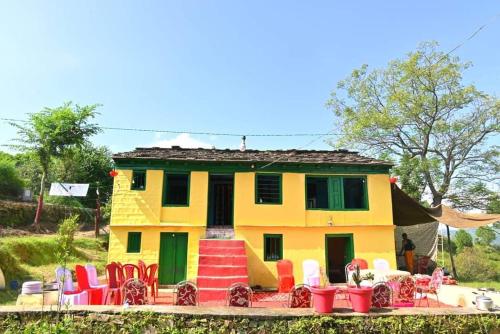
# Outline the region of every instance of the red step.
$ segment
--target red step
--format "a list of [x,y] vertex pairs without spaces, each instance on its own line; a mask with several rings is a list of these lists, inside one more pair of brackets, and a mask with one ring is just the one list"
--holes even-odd
[[198,265],[198,276],[224,277],[225,276],[239,276],[248,275],[247,266],[222,265]]
[[240,256],[215,255],[203,255],[199,254],[199,265],[226,265],[243,266],[247,266],[247,259],[246,255]]
[[221,239],[200,239],[199,244],[200,248],[205,247],[219,247],[223,248],[234,247],[245,247],[245,244],[243,240]]
[[248,279],[247,258],[245,250],[245,244],[243,240],[218,239],[203,239],[199,241],[199,259],[197,283],[199,290],[200,301],[221,300],[225,299],[227,290],[233,283],[244,283],[248,284]]
[[232,276],[218,277],[202,276],[198,276],[197,281],[198,286],[202,286],[214,288],[226,288],[230,286],[235,283],[242,283],[249,284],[248,276],[244,275],[242,276]]
[[222,251],[224,254],[237,255],[246,255],[245,248],[243,247],[216,247],[200,246],[199,251],[199,255],[220,255]]

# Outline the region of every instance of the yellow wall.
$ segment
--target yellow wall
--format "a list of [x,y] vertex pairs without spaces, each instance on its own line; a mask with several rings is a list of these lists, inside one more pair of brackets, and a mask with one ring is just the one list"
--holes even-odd
[[303,283],[302,261],[309,259],[314,259],[319,261],[321,267],[326,268],[325,243],[325,236],[339,234],[353,234],[354,252],[354,257],[366,259],[371,269],[373,265],[373,259],[382,258],[389,261],[391,268],[396,268],[396,259],[394,249],[394,226],[376,226],[372,227],[328,227],[308,228],[306,232],[303,228],[290,228],[265,227],[241,227],[235,229],[235,237],[246,241],[246,250],[248,258],[248,271],[251,285],[260,285],[264,287],[277,287],[277,278],[276,261],[263,261],[264,243],[263,234],[282,234],[283,242],[283,258],[292,260],[294,267],[294,274],[296,283]]
[[[204,237],[205,233],[205,227],[136,227],[114,226],[110,230],[110,234],[108,258],[108,263],[112,261],[118,261],[122,263],[136,263],[141,258],[146,264],[155,263],[159,263],[160,232],[188,232],[188,250],[186,275],[188,280],[195,280],[197,275],[198,257],[199,239]],[[141,249],[140,253],[127,253],[127,242],[128,232],[142,232],[141,241]]]
[[[283,234],[283,257],[293,260],[296,280],[302,282],[301,261],[309,258],[318,259],[323,267],[325,263],[325,234],[346,233],[353,233],[355,257],[364,258],[372,265],[372,260],[378,257],[387,259],[392,267],[396,266],[390,185],[388,174],[366,174],[367,180],[369,210],[351,211],[305,210],[305,173],[282,173],[282,205],[255,204],[255,173],[251,172],[235,173],[234,198],[234,225],[236,238],[246,240],[247,254],[249,258],[249,271],[251,283],[269,287],[276,285],[276,262],[263,262],[263,233]],[[132,170],[119,170],[114,185],[110,240],[109,259],[124,262],[136,262],[140,257],[148,263],[158,261],[160,232],[188,232],[188,260],[187,279],[196,278],[199,239],[204,237],[207,218],[209,172],[190,172],[190,195],[188,207],[162,207],[163,177],[163,170],[148,170],[146,176],[146,188],[143,192],[130,190]],[[126,254],[127,231],[143,231],[141,254]]]

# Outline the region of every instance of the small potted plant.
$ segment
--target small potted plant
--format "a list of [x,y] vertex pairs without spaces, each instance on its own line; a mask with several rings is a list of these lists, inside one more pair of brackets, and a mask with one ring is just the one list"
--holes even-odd
[[329,280],[323,268],[320,268],[320,273],[322,282],[319,287],[311,287],[311,291],[313,295],[313,302],[316,312],[321,313],[331,313],[333,309],[333,305],[336,288],[330,285]]
[[373,288],[370,286],[361,286],[361,282],[365,280],[373,280],[374,278],[373,273],[369,273],[365,275],[361,275],[359,265],[356,265],[354,273],[352,275],[352,280],[356,286],[349,287],[348,290],[352,307],[355,312],[368,313],[370,309],[371,305],[371,301],[373,292]]

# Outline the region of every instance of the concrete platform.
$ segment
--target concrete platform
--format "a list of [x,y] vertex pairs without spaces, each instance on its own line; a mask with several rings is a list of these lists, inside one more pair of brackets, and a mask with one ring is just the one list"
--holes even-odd
[[[354,312],[350,309],[344,308],[335,308],[333,313],[329,314],[318,314],[312,309],[269,308],[259,307],[245,308],[217,306],[217,307],[196,306],[192,307],[188,306],[163,306],[157,305],[131,306],[127,308],[120,306],[92,306],[83,305],[77,306],[63,307],[63,311],[70,313],[93,313],[112,314],[126,312],[137,312],[144,311],[162,314],[168,314],[201,316],[215,316],[230,317],[239,316],[265,319],[276,318],[289,318],[319,316],[348,317],[358,316],[363,317],[405,316],[412,315],[460,315],[495,314],[500,315],[500,312],[493,312],[479,311],[474,308],[450,308],[446,307],[436,308],[400,308],[396,309],[388,308],[374,311],[368,314],[363,314]],[[53,312],[58,309],[54,306],[47,306],[43,307],[37,306],[0,306],[0,314],[25,313]]]

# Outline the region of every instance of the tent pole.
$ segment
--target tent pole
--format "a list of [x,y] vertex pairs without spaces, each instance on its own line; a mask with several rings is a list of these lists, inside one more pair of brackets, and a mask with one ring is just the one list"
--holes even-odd
[[455,279],[458,279],[458,275],[457,274],[453,256],[451,242],[449,226],[447,224],[446,226],[448,243],[448,248],[450,256],[451,263],[453,275]]

